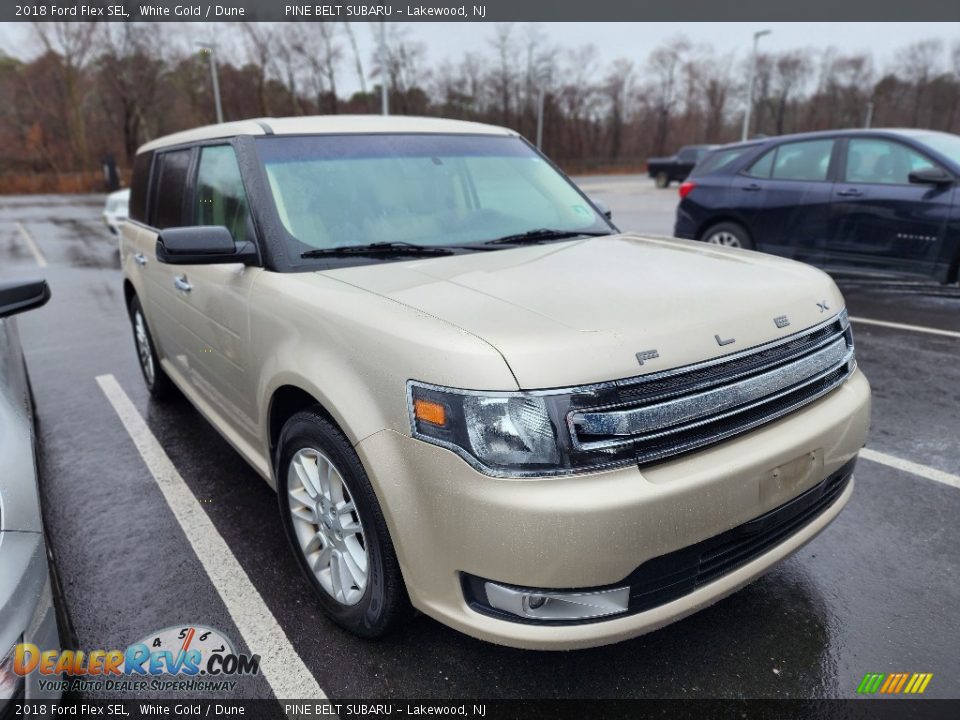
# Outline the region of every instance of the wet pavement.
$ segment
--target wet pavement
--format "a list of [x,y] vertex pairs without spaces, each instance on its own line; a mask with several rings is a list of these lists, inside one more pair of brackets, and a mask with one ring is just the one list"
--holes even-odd
[[[123,303],[116,241],[100,222],[101,197],[0,198],[0,278],[46,276],[54,294],[47,307],[18,319],[37,402],[43,499],[49,533],[76,634],[82,649],[122,648],[158,628],[193,623],[217,627],[243,647],[241,634],[95,377],[112,373],[135,405],[321,687],[331,698],[410,698],[851,697],[865,672],[933,672],[927,697],[960,697],[960,489],[864,459],[859,463],[855,493],[848,507],[822,535],[766,576],[710,608],[647,636],[609,647],[566,653],[541,653],[507,649],[473,640],[422,616],[382,642],[359,641],[326,621],[296,568],[278,523],[275,494],[183,399],[161,404],[150,402],[141,379]],[[871,449],[958,476],[960,466],[960,339],[855,323],[859,363],[875,388]],[[843,283],[851,316],[960,331],[960,289],[921,284],[852,282]],[[646,184],[643,178],[590,180],[623,227],[669,234],[676,191],[628,190]],[[239,696],[269,696],[270,688],[263,676],[241,681]],[[48,266],[40,267],[16,223],[31,235]]]

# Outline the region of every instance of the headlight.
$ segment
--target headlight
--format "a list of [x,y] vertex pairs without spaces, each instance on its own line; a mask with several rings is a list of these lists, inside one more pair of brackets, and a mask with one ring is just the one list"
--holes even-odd
[[589,450],[574,448],[567,426],[567,416],[572,410],[603,403],[614,384],[598,385],[573,391],[511,392],[475,392],[434,386],[412,381],[408,385],[408,402],[413,436],[456,452],[474,467],[485,474],[502,477],[565,475],[635,462],[633,451],[629,447]]
[[14,658],[16,645],[23,641],[21,637],[14,646],[9,649],[9,652],[0,658],[0,700],[9,700],[18,696],[25,682],[24,677],[15,673],[14,668]]

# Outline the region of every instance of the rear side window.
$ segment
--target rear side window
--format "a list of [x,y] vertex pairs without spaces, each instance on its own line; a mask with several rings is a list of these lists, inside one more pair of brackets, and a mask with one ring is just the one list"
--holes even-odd
[[159,229],[181,226],[183,221],[183,205],[191,154],[191,150],[180,150],[159,154],[154,165],[153,201],[152,225]]
[[823,181],[827,179],[834,143],[833,139],[795,142],[783,144],[763,156],[748,169],[747,174],[756,177],[786,180]]
[[235,153],[231,145],[204,147],[201,152],[197,179],[196,200],[193,222],[197,225],[225,226],[237,242],[247,240],[247,221],[249,213],[247,199]]
[[773,163],[776,153],[776,147],[763,155],[757,160],[744,172],[748,175],[759,178],[769,178],[771,174]]
[[146,222],[147,212],[147,190],[149,181],[150,167],[154,152],[145,152],[136,156],[134,163],[129,208],[129,218],[141,222]]
[[696,166],[691,176],[701,176],[727,168],[736,161],[753,148],[747,147],[716,151],[709,154]]

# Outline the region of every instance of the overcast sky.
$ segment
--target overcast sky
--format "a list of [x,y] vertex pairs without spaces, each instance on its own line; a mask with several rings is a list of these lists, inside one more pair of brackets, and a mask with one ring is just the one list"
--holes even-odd
[[[722,52],[732,51],[744,56],[749,49],[753,32],[769,28],[774,33],[761,39],[761,50],[776,51],[799,48],[821,49],[833,45],[844,51],[872,51],[881,71],[891,68],[896,49],[915,41],[930,38],[941,38],[947,47],[960,39],[960,23],[868,23],[688,23],[538,23],[549,40],[562,47],[576,47],[592,43],[597,47],[602,65],[619,58],[627,58],[641,66],[651,50],[665,40],[682,34],[696,43],[709,43]],[[426,44],[428,65],[436,65],[446,59],[459,60],[466,51],[488,53],[495,26],[482,23],[424,23],[401,23],[410,38]],[[0,47],[9,54],[23,57],[35,53],[36,45],[31,40],[29,25],[20,23],[0,23]],[[366,62],[374,51],[374,32],[370,23],[356,23],[354,29]],[[345,63],[339,85],[342,92],[354,91],[355,82],[349,63]],[[196,35],[207,34],[209,30],[196,25]]]

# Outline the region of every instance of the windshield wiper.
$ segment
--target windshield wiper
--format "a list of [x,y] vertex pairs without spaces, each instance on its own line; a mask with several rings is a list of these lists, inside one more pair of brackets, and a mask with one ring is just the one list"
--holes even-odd
[[425,246],[412,243],[396,241],[385,241],[358,245],[326,248],[318,248],[302,252],[300,258],[311,258],[334,257],[350,255],[409,254],[447,255],[452,254],[452,250],[446,247],[438,246]]
[[512,244],[533,243],[550,240],[569,239],[579,237],[598,237],[612,234],[605,231],[568,231],[545,228],[539,228],[521,233],[513,234],[486,241],[485,244]]

